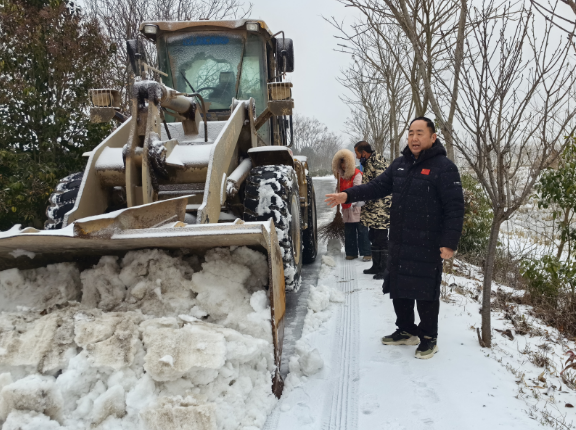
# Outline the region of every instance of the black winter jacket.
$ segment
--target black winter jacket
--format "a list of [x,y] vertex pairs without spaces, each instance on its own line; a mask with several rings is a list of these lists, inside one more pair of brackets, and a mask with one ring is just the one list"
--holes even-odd
[[407,146],[403,151],[402,155],[394,161],[387,170],[369,183],[350,188],[345,191],[348,195],[347,203],[377,199],[392,194],[389,241],[388,274],[384,287],[386,293],[388,289],[392,299],[403,298],[422,300],[435,300],[439,299],[442,270],[442,261],[439,248],[444,246],[456,251],[462,230],[464,213],[463,193],[458,170],[455,164],[446,157],[446,151],[438,139],[432,147],[421,152],[416,160]]

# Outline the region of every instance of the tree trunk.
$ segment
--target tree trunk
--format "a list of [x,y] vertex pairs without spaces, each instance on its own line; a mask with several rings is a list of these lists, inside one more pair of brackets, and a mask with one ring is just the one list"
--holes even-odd
[[[557,257],[559,259],[561,258],[566,241],[566,236],[562,233],[561,240],[561,241],[558,248]],[[565,209],[564,219],[562,223],[562,228],[563,230],[568,227],[569,223],[569,220],[570,208],[566,208],[568,209]]]
[[396,104],[395,96],[391,98],[390,114],[390,118],[389,123],[390,127],[390,163],[395,159],[395,146],[394,142],[395,138],[394,138],[397,133],[396,109]]
[[447,153],[447,157],[452,161],[454,162],[455,160],[454,149],[453,145],[452,124],[448,122],[444,124],[444,130],[445,144]]
[[495,259],[499,233],[502,221],[500,214],[496,213],[493,220],[487,252],[487,256],[484,268],[483,297],[482,304],[482,339],[485,347],[491,347],[491,290]]
[[453,144],[453,123],[458,97],[459,79],[464,51],[464,46],[465,32],[467,13],[467,0],[461,0],[461,6],[459,24],[455,53],[454,76],[454,81],[450,105],[450,109],[447,122],[445,124],[445,135],[447,155],[449,159],[455,162],[455,158]]

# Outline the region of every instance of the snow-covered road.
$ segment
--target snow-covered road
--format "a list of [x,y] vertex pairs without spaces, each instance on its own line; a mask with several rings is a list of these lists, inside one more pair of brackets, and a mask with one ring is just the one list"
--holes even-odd
[[[439,352],[432,360],[418,360],[414,358],[414,346],[383,346],[380,341],[381,336],[395,331],[395,317],[391,300],[381,292],[381,282],[361,272],[369,265],[358,260],[346,261],[343,254],[334,257],[337,266],[328,274],[318,262],[307,268],[304,277],[305,288],[300,292],[298,312],[304,314],[309,286],[317,284],[335,288],[345,293],[345,304],[335,304],[333,316],[316,331],[304,331],[303,340],[313,348],[318,348],[324,360],[324,368],[318,373],[307,378],[303,384],[285,393],[269,418],[265,428],[269,430],[315,429],[328,430],[382,429],[391,430],[443,429],[537,428],[542,426],[526,414],[527,403],[517,398],[518,388],[514,375],[507,370],[502,363],[489,356],[492,351],[480,349],[473,327],[478,326],[480,319],[478,304],[460,301],[450,304],[442,302],[440,311]],[[333,216],[323,201],[325,192],[333,190],[333,180],[315,178],[319,225]],[[302,334],[302,328],[293,323],[286,337],[285,362],[294,348],[294,343]],[[326,245],[321,246],[321,255],[326,255]]]

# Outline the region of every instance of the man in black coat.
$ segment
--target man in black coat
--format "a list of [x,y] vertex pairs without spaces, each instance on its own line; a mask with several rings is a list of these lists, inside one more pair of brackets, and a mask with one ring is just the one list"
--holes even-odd
[[[397,318],[398,330],[381,340],[388,345],[418,345],[415,357],[424,359],[431,358],[438,350],[437,344],[439,303],[443,259],[452,258],[459,242],[463,225],[464,209],[463,193],[458,170],[455,164],[446,157],[446,151],[436,136],[434,123],[429,118],[421,117],[413,120],[410,126],[407,146],[400,157],[395,160],[385,172],[369,183],[349,188],[344,193],[328,194],[326,202],[332,207],[338,204],[377,199],[392,194],[389,241],[388,274],[383,287],[385,293],[389,291]],[[416,302],[421,324],[415,325],[414,302]]]

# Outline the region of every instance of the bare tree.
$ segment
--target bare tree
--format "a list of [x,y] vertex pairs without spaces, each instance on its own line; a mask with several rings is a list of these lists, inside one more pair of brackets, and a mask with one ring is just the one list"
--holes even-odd
[[569,39],[572,43],[573,48],[576,50],[576,43],[573,36],[576,34],[576,20],[572,17],[566,16],[558,11],[558,6],[561,4],[565,4],[571,8],[575,16],[576,14],[576,1],[572,0],[560,0],[560,3],[557,1],[554,3],[532,0],[530,1],[536,11],[540,13],[545,19],[564,32],[567,33]]
[[[214,19],[235,18],[245,16],[251,11],[252,4],[244,6],[243,0],[104,0],[85,0],[85,9],[89,15],[98,19],[115,47],[113,63],[115,67],[111,74],[115,77],[110,84],[113,88],[125,90],[130,85],[129,78],[129,67],[125,44],[126,40],[135,39],[139,33],[139,24],[145,21],[180,21],[204,19]],[[155,47],[150,44],[147,47],[148,60],[152,66],[156,61]],[[124,106],[128,106],[128,98],[126,94]]]
[[[570,30],[565,27],[566,23],[570,24],[570,27],[574,27],[574,20],[561,15],[557,12],[558,2],[555,2],[552,7],[549,2],[544,2],[540,1],[530,0],[531,4],[534,6],[536,11],[543,15],[546,19],[551,21],[559,28],[571,34],[574,34],[574,30]],[[572,11],[576,16],[576,1],[572,0],[560,0],[560,2],[568,6],[572,9]]]
[[383,154],[389,143],[390,130],[389,123],[390,119],[389,114],[390,109],[385,85],[381,81],[375,73],[358,63],[354,64],[344,71],[338,81],[351,92],[352,96],[342,96],[341,98],[350,109],[351,114],[346,121],[346,132],[354,141],[365,140],[371,143],[377,153]]
[[293,120],[294,143],[293,148],[295,155],[303,155],[308,157],[309,166],[314,169],[311,174],[329,174],[331,171],[331,164],[334,154],[344,146],[341,137],[335,133],[329,131],[328,127],[315,118],[296,114]]
[[400,140],[407,128],[408,122],[414,111],[412,88],[403,75],[403,68],[408,69],[410,65],[406,54],[408,46],[402,34],[393,27],[387,27],[378,32],[371,31],[370,27],[366,27],[366,31],[356,37],[345,51],[349,52],[353,49],[353,65],[343,72],[343,76],[339,80],[342,85],[349,89],[352,95],[342,99],[352,108],[352,117],[346,122],[353,135],[360,137],[374,144],[376,150],[381,154],[389,144],[390,160],[400,156]]
[[[513,215],[527,200],[540,173],[552,163],[566,144],[564,136],[573,133],[576,110],[571,102],[576,84],[575,75],[569,62],[570,41],[558,43],[552,31],[552,24],[548,23],[535,29],[532,7],[517,6],[519,10],[512,11],[509,6],[497,7],[492,0],[485,0],[482,6],[470,8],[468,21],[477,23],[466,38],[466,54],[462,59],[461,94],[463,99],[457,106],[456,115],[463,130],[462,136],[454,141],[456,146],[473,170],[492,202],[493,220],[484,269],[482,316],[482,341],[488,348],[491,344],[490,299],[495,257],[501,225]],[[496,20],[489,18],[499,14],[507,18]]]
[[[458,95],[460,62],[452,63],[453,69],[450,74],[453,82],[449,91],[443,91],[443,87],[448,82],[443,78],[443,85],[435,85],[437,79],[445,70],[447,62],[450,58],[461,58],[466,25],[467,5],[466,0],[382,0],[338,0],[345,5],[355,8],[362,13],[367,28],[379,34],[383,42],[388,44],[391,52],[393,52],[392,42],[383,34],[384,29],[395,26],[402,31],[411,48],[412,64],[410,68],[403,68],[404,77],[411,84],[413,100],[417,116],[424,115],[430,105],[445,140],[449,158],[454,160],[453,141],[453,124]],[[344,34],[343,39],[352,43],[363,35],[365,30],[358,26],[353,26],[353,33],[344,32],[342,26],[333,20],[331,22]],[[442,112],[445,104],[449,112],[447,116]]]

